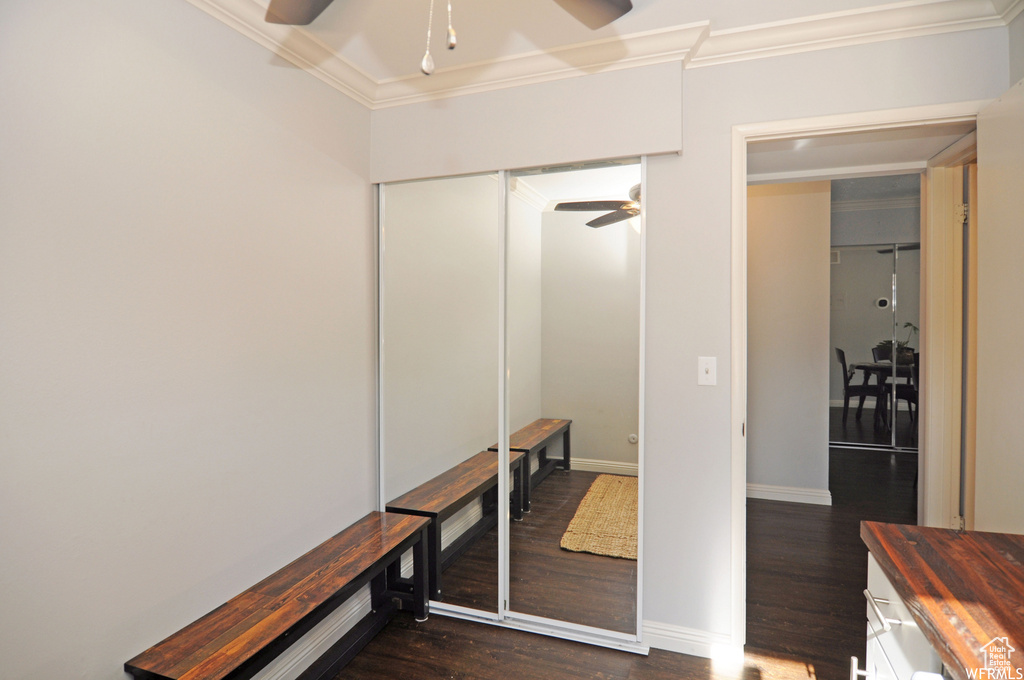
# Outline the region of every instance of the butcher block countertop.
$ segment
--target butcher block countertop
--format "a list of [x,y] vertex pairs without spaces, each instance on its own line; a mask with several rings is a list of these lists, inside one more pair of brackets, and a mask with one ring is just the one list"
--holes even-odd
[[958,680],[967,680],[971,677],[985,678],[986,659],[984,647],[996,638],[1005,638],[1010,649],[1008,674],[997,677],[1024,678],[1024,536],[1007,534],[952,530],[871,522],[861,522],[861,537],[905,603],[951,675]]

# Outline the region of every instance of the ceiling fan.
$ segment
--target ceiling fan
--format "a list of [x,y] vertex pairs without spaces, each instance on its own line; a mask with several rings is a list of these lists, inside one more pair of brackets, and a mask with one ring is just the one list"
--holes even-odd
[[[561,7],[582,23],[592,29],[600,28],[621,17],[632,9],[632,0],[555,0]],[[265,20],[270,23],[293,25],[308,25],[319,16],[332,0],[270,0]]]
[[590,212],[611,211],[586,223],[590,227],[596,228],[605,226],[626,220],[639,214],[641,197],[640,192],[641,184],[636,184],[629,191],[629,200],[582,201],[560,202],[553,208],[557,211],[585,211]]

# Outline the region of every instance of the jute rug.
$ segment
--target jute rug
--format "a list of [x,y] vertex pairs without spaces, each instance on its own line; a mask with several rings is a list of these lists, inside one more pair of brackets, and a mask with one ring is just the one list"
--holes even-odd
[[633,477],[603,474],[597,477],[584,497],[560,542],[561,549],[577,552],[584,552],[636,560],[637,551],[638,479]]

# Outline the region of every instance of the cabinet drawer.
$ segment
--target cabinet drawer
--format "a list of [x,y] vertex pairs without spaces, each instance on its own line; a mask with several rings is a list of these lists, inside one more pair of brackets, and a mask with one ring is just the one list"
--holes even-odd
[[[869,553],[868,562],[868,589],[878,608],[877,613],[870,603],[865,602],[868,625],[868,645],[877,642],[891,666],[898,680],[909,680],[915,671],[926,671],[937,673],[941,671],[941,663],[938,656],[875,559]],[[890,620],[890,631],[884,631],[885,622],[881,619]],[[879,611],[882,615],[882,619],[878,616]]]

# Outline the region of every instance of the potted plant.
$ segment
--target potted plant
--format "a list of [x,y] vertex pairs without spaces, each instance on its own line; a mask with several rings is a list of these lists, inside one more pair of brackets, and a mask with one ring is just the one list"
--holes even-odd
[[[909,346],[912,337],[916,335],[919,330],[916,325],[909,321],[903,324],[903,328],[908,329],[908,334],[906,340],[896,340],[896,362],[899,364],[913,364],[915,349]],[[892,350],[893,341],[889,339],[880,342],[874,347],[879,350],[878,355],[889,358],[890,360],[893,355]]]

